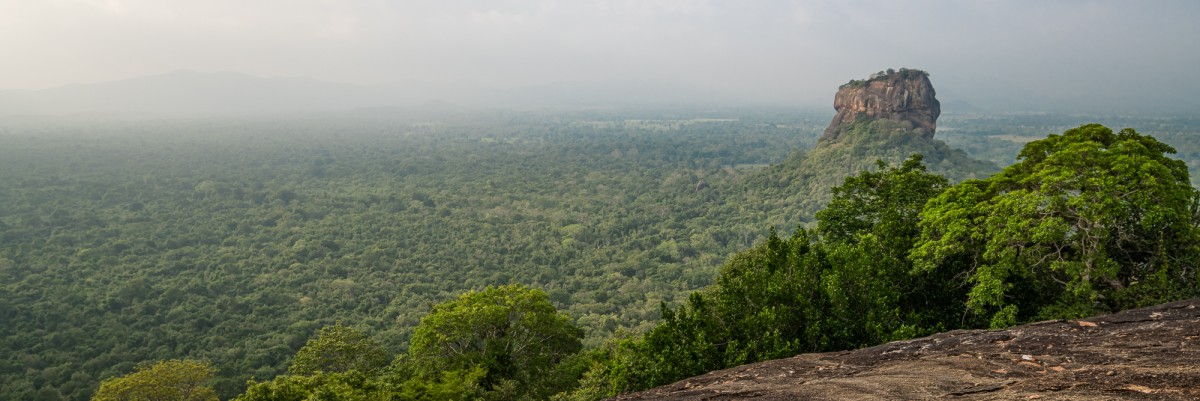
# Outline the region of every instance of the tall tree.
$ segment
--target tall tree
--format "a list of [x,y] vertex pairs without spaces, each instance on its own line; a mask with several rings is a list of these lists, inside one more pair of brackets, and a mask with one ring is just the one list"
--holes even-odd
[[929,272],[948,266],[966,271],[964,284],[971,286],[967,304],[972,311],[988,317],[992,326],[1003,326],[1031,318],[1075,317],[1170,300],[1196,290],[1197,234],[1196,224],[1197,190],[1191,186],[1185,163],[1168,157],[1175,149],[1129,128],[1116,133],[1101,125],[1091,123],[1026,145],[1019,155],[1018,162],[988,180],[963,182],[932,201],[921,215],[921,240],[911,254],[918,268]]
[[[875,171],[865,171],[845,179],[843,184],[832,189],[833,199],[826,208],[816,213],[818,233],[827,244],[837,272],[825,275],[832,302],[842,300],[843,306],[835,308],[833,315],[842,315],[842,320],[851,320],[871,314],[874,324],[861,327],[871,333],[858,336],[876,341],[944,330],[956,326],[946,324],[959,308],[961,291],[945,285],[948,277],[933,271],[915,275],[907,255],[920,235],[920,213],[929,200],[939,195],[950,186],[945,177],[927,172],[922,154],[914,154],[897,166],[889,166],[880,160]],[[846,328],[855,326],[848,323],[836,323],[833,327]],[[848,304],[855,299],[857,306]]]
[[386,350],[378,343],[360,331],[344,325],[339,321],[335,325],[323,327],[315,338],[311,339],[297,352],[289,369],[290,373],[300,375],[311,375],[319,372],[332,373],[340,373],[353,370],[370,374],[387,365],[389,360]]
[[214,401],[218,400],[213,388],[205,384],[213,378],[214,369],[208,362],[181,360],[169,360],[138,366],[135,371],[124,376],[107,379],[102,382],[99,389],[93,396],[91,401]]
[[847,177],[843,184],[832,189],[833,199],[823,210],[817,212],[818,230],[823,239],[835,242],[856,242],[859,236],[870,234],[878,238],[887,248],[887,256],[897,259],[906,259],[908,251],[919,232],[917,225],[919,214],[926,202],[946,189],[949,185],[945,177],[927,172],[926,167],[922,164],[923,156],[915,153],[896,167],[890,167],[882,161],[877,161],[876,171],[864,171],[855,176]]
[[686,304],[674,309],[663,306],[661,323],[638,341],[627,341],[610,353],[617,363],[604,369],[616,384],[608,389],[642,388],[663,384],[708,371],[805,352],[852,348],[908,337],[937,329],[947,307],[928,304],[945,298],[945,280],[931,279],[929,275],[913,275],[906,254],[919,233],[915,225],[922,206],[948,186],[946,178],[926,172],[921,155],[914,155],[893,168],[880,161],[877,169],[846,178],[843,184],[833,190],[834,197],[828,208],[817,214],[819,238],[801,227],[789,238],[780,238],[773,229],[765,242],[731,257],[722,267],[712,287],[691,294]]
[[574,325],[566,314],[557,312],[544,291],[514,284],[464,293],[460,297],[435,306],[415,330],[410,345],[409,354],[421,374],[431,376],[448,371],[463,371],[482,367],[486,373],[481,383],[484,388],[493,390],[514,386],[516,392],[523,395],[543,394],[554,389],[544,389],[544,381],[555,366],[565,358],[578,352],[581,348],[582,331]]

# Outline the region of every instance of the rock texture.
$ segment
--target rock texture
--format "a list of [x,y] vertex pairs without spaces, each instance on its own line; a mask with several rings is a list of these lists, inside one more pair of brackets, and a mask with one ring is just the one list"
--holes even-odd
[[836,140],[841,135],[843,127],[852,123],[861,117],[873,119],[885,119],[911,123],[914,131],[927,139],[932,139],[936,128],[936,121],[940,113],[940,104],[935,95],[935,91],[926,72],[918,70],[902,69],[898,71],[891,70],[874,74],[867,80],[856,80],[841,86],[834,99],[834,107],[837,113],[824,133],[823,140]]
[[1087,319],[1067,321],[1050,321],[993,331],[983,330],[955,331],[853,351],[804,355],[718,371],[643,392],[619,396],[614,400],[888,400],[931,399],[986,400],[1034,399],[1059,400],[1200,400],[1200,298]]

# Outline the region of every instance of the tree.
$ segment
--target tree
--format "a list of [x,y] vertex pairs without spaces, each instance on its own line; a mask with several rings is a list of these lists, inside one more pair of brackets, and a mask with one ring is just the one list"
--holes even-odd
[[204,384],[212,379],[214,370],[209,362],[178,360],[168,360],[150,364],[139,365],[134,372],[124,376],[106,379],[101,384],[98,391],[92,396],[92,401],[213,401],[218,399],[212,387]]
[[949,185],[945,177],[927,172],[926,168],[922,163],[923,155],[913,154],[898,167],[890,167],[882,161],[877,161],[877,171],[864,171],[858,175],[846,178],[843,184],[832,189],[833,199],[824,209],[816,213],[819,234],[827,241],[853,243],[862,235],[871,234],[886,246],[887,257],[903,261],[919,233],[918,216],[927,201],[945,190]]
[[245,393],[238,396],[236,401],[297,401],[318,400],[363,401],[385,400],[394,401],[411,401],[430,400],[461,401],[476,400],[481,393],[476,382],[483,372],[476,370],[461,372],[447,372],[435,380],[426,380],[388,371],[381,371],[379,376],[370,376],[356,370],[343,373],[319,373],[307,376],[295,375],[280,375],[270,381],[262,382],[251,381]]
[[460,297],[435,306],[414,331],[409,352],[420,374],[430,376],[447,371],[465,371],[481,366],[486,373],[480,384],[486,390],[515,385],[520,394],[543,394],[553,389],[542,388],[543,380],[559,362],[581,349],[582,331],[573,324],[568,316],[557,311],[544,291],[514,284],[464,293]]
[[[945,177],[927,172],[922,154],[914,154],[897,166],[889,166],[880,160],[875,171],[864,171],[857,175],[846,178],[843,184],[832,189],[833,198],[826,208],[816,213],[818,233],[828,246],[834,271],[824,277],[832,300],[855,301],[857,308],[847,304],[832,311],[846,319],[853,319],[863,313],[875,315],[873,335],[859,335],[871,342],[945,330],[955,314],[961,301],[961,291],[945,284],[950,280],[940,271],[914,273],[908,255],[920,235],[920,214],[927,202],[947,189],[950,184]],[[847,323],[832,325],[836,327],[849,327]],[[918,329],[917,333],[909,332],[909,328]]]
[[1091,123],[1026,145],[1019,155],[1018,162],[988,180],[963,182],[930,202],[921,215],[921,239],[910,255],[919,269],[930,271],[947,268],[964,269],[965,284],[971,287],[966,303],[970,310],[987,317],[992,326],[1003,326],[1033,318],[1068,318],[1167,301],[1196,291],[1197,232],[1196,228],[1197,192],[1191,185],[1185,163],[1167,157],[1175,149],[1129,128],[1116,133],[1098,124]]
[[296,354],[289,369],[290,373],[298,375],[311,375],[319,372],[332,373],[341,373],[353,370],[365,373],[372,373],[388,364],[388,355],[382,346],[358,330],[344,325],[339,321],[335,325],[323,327],[315,338],[310,339]]
[[788,238],[780,238],[773,229],[765,242],[731,257],[720,271],[712,286],[691,294],[686,304],[674,309],[663,306],[661,322],[638,341],[627,341],[607,353],[614,362],[589,372],[590,391],[609,391],[652,387],[709,371],[800,353],[861,347],[932,331],[947,314],[928,303],[944,292],[945,281],[912,274],[907,255],[919,232],[915,225],[924,203],[947,187],[946,178],[926,172],[921,155],[913,155],[896,168],[879,161],[877,169],[846,178],[842,185],[834,189],[831,205],[817,214],[819,238],[800,227]]
[[484,374],[482,368],[454,371],[445,371],[419,378],[414,372],[412,364],[402,355],[394,360],[390,365],[386,363],[386,355],[380,347],[360,332],[339,323],[327,326],[298,353],[290,369],[293,374],[277,376],[268,382],[249,381],[246,391],[237,397],[236,401],[293,401],[316,400],[363,401],[377,400],[412,401],[432,399],[451,401],[467,401],[488,395],[480,389],[478,383]]

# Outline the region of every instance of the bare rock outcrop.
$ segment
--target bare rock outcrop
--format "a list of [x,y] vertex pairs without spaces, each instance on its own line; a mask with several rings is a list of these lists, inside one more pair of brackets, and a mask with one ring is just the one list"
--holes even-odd
[[905,400],[930,399],[981,400],[1042,399],[1067,400],[1200,400],[1200,298],[1085,319],[1048,321],[1000,330],[960,330],[852,351],[802,355],[717,371],[642,392],[615,397],[619,401],[648,400]]
[[936,121],[940,113],[940,104],[935,95],[935,91],[925,71],[903,68],[898,71],[889,70],[873,74],[868,80],[854,80],[840,87],[834,99],[834,107],[837,113],[824,133],[823,141],[837,140],[843,132],[843,128],[861,118],[876,119],[885,119],[912,124],[914,132],[928,139],[932,139],[936,128]]

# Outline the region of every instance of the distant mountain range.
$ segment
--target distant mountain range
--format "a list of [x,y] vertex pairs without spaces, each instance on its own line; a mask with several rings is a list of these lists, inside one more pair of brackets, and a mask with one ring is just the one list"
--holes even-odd
[[451,85],[415,84],[357,85],[327,82],[306,78],[266,78],[233,72],[200,72],[181,70],[168,73],[100,83],[74,84],[43,90],[0,90],[0,116],[128,113],[162,115],[246,114],[340,111],[368,108],[397,107],[417,107],[429,104],[438,104],[462,107],[634,106],[653,105],[712,105],[729,103],[730,96],[692,87],[636,82],[568,82],[503,90],[468,84]]

